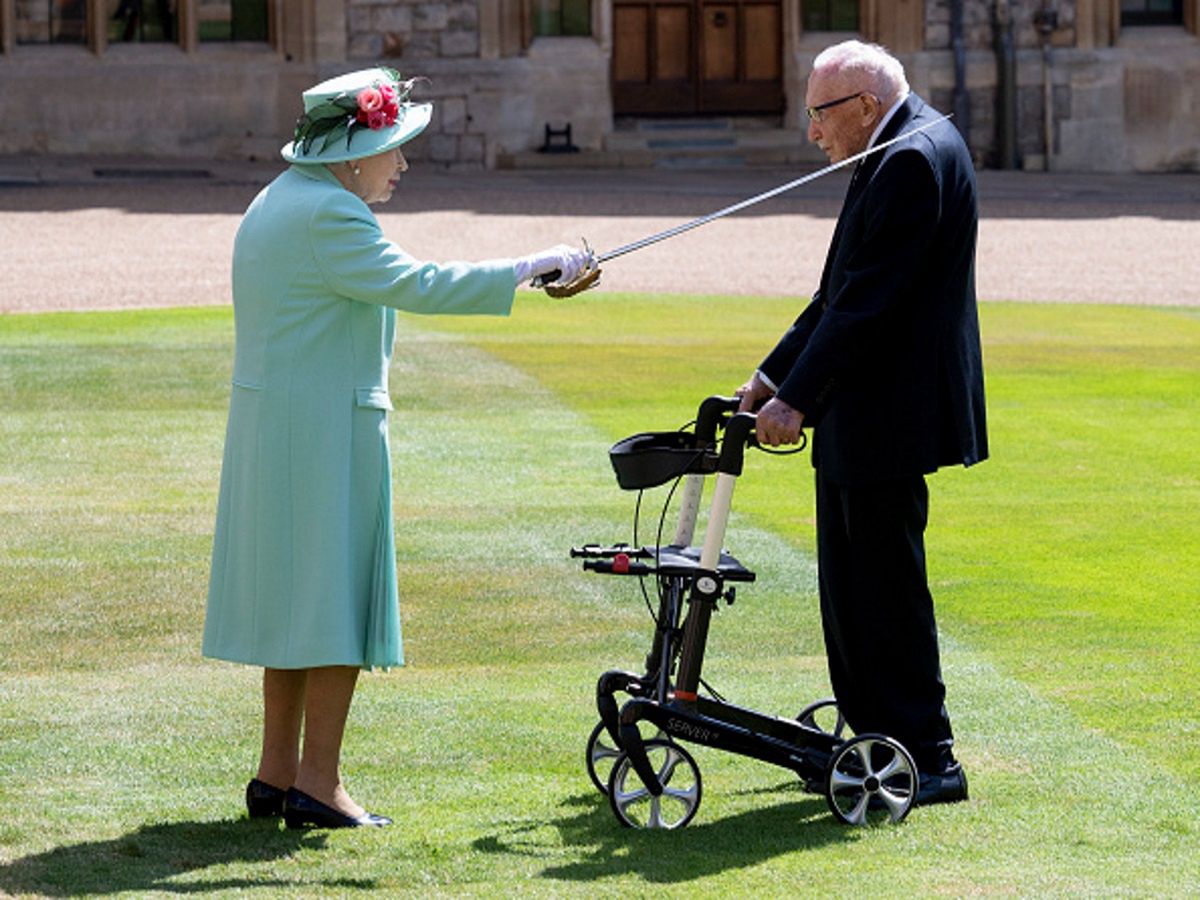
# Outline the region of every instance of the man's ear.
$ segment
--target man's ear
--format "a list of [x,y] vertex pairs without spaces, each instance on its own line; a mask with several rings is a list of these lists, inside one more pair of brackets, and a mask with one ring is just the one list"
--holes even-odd
[[[857,99],[862,105],[864,122],[872,119],[872,124],[877,124],[879,116],[882,114],[883,109],[882,104],[874,95],[864,92]],[[874,115],[871,113],[874,109]]]

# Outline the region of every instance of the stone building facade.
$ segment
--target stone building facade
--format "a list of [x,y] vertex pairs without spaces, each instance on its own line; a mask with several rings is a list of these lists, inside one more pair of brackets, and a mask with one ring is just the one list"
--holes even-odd
[[291,130],[303,88],[334,74],[379,62],[431,80],[416,96],[435,100],[435,117],[425,136],[410,145],[414,158],[449,166],[493,167],[527,163],[546,140],[546,128],[569,124],[579,163],[603,164],[622,127],[640,118],[745,119],[802,143],[804,80],[817,51],[851,35],[886,45],[904,61],[913,87],[941,109],[955,112],[979,165],[1075,171],[1200,171],[1200,0],[1135,3],[1112,0],[778,0],[144,0],[134,21],[124,0],[0,0],[0,153],[148,155],[166,157],[273,158]]

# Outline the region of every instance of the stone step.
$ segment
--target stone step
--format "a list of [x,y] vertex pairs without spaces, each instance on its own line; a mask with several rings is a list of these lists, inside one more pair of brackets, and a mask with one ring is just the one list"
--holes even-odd
[[655,168],[701,168],[779,166],[802,164],[822,164],[827,161],[823,153],[808,141],[804,131],[787,129],[768,119],[719,119],[619,119],[611,133],[605,135],[602,150],[571,153],[543,153],[532,151],[502,157],[497,164],[503,168],[582,168],[605,167]]
[[779,126],[769,127],[753,122],[722,120],[682,121],[655,120],[638,122],[635,128],[618,128],[605,136],[605,150],[617,155],[648,158],[650,166],[677,168],[719,166],[775,166],[816,160],[803,133]]

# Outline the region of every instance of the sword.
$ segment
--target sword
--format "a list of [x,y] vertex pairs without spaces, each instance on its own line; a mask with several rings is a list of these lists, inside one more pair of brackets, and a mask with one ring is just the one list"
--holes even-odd
[[[848,165],[855,163],[896,143],[951,118],[953,112],[939,117],[893,138],[804,176],[714,212],[598,255],[593,255],[589,269],[594,269],[600,264],[694,229],[794,189]],[[562,274],[558,270],[535,277],[531,284],[532,288],[541,288],[557,280]]]

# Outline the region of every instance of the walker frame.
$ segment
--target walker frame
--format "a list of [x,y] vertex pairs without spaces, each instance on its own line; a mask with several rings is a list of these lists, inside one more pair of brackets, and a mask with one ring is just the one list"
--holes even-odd
[[[742,474],[746,447],[754,447],[755,415],[737,412],[738,398],[711,396],[700,405],[693,433],[684,431],[637,434],[613,446],[610,456],[620,487],[640,490],[686,477],[675,536],[668,546],[588,545],[570,550],[572,557],[584,559],[583,569],[596,573],[656,579],[659,601],[653,640],[641,674],[615,668],[602,673],[596,685],[596,704],[600,719],[587,741],[587,771],[595,787],[608,797],[614,815],[624,826],[650,828],[680,828],[692,820],[700,805],[702,785],[698,764],[680,742],[688,742],[756,759],[796,772],[808,790],[823,793],[835,818],[852,825],[902,821],[915,803],[919,776],[910,754],[898,741],[881,734],[849,735],[832,699],[818,700],[792,718],[765,714],[701,693],[701,672],[711,617],[721,599],[733,604],[737,585],[755,582],[755,574],[722,549],[735,483]],[[701,547],[692,544],[707,476],[716,478]],[[643,724],[657,730],[651,738],[642,733]]]

